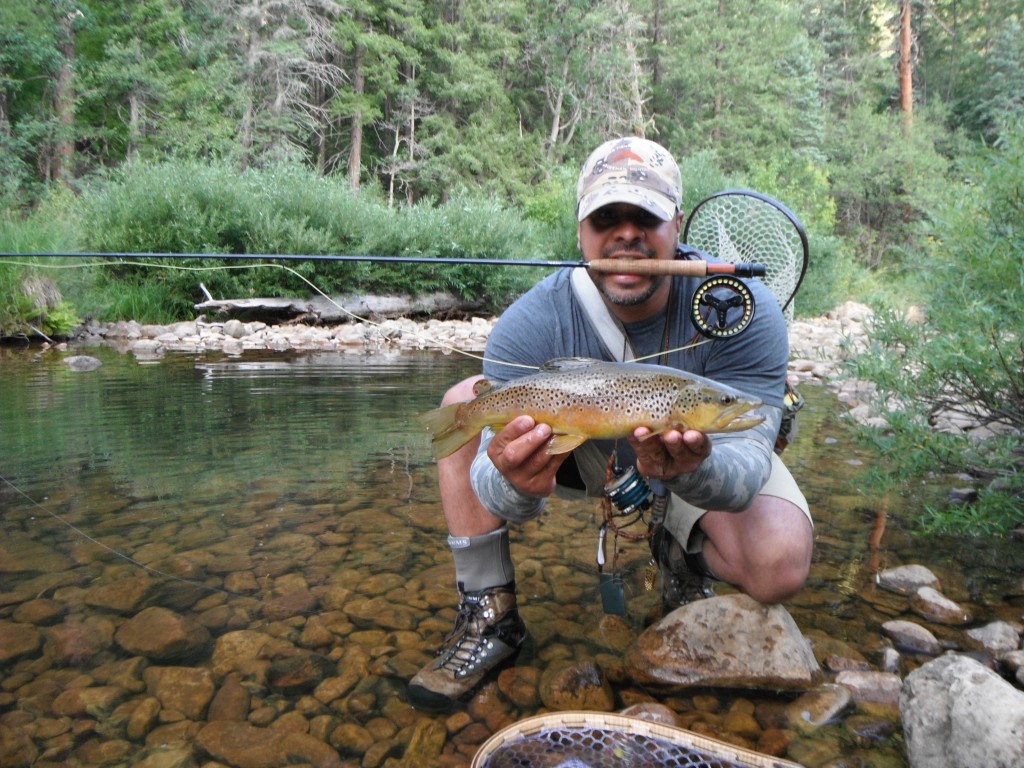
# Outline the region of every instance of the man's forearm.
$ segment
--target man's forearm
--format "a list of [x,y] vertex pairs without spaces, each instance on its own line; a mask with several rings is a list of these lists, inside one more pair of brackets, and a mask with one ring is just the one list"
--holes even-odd
[[542,498],[536,498],[520,493],[500,473],[487,455],[487,448],[494,436],[494,431],[486,427],[481,434],[481,445],[470,472],[470,478],[473,489],[482,504],[491,514],[504,519],[514,521],[528,520],[539,515],[546,501]]
[[666,488],[698,508],[738,512],[749,507],[770,475],[772,454],[781,419],[781,409],[770,406],[763,406],[758,412],[766,416],[765,421],[753,429],[742,432],[714,435],[711,454],[696,471],[665,481]]

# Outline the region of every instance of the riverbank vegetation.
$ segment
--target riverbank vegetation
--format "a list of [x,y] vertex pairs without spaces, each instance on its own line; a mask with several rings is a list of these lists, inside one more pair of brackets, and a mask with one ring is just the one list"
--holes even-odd
[[[811,236],[812,264],[795,306],[798,315],[817,315],[850,298],[868,303],[879,313],[869,354],[853,360],[853,372],[878,383],[881,401],[901,408],[891,431],[873,436],[901,478],[923,470],[963,469],[985,479],[980,529],[1003,531],[1021,524],[1022,292],[1020,158],[1024,132],[1024,40],[1018,3],[1008,0],[914,3],[904,0],[852,5],[836,0],[765,0],[724,6],[704,0],[542,0],[504,3],[389,0],[363,4],[137,0],[9,0],[0,6],[0,251],[27,255],[0,261],[0,336],[29,338],[65,336],[85,317],[163,322],[192,315],[204,289],[220,299],[311,292],[449,291],[497,312],[544,273],[539,269],[457,266],[390,267],[368,263],[288,262],[269,268],[242,261],[125,259],[99,264],[27,256],[45,252],[366,254],[455,258],[570,260],[576,258],[573,212],[576,169],[591,148],[612,134],[642,134],[662,142],[679,157],[686,183],[686,208],[724,187],[748,187],[778,198],[799,215]],[[984,442],[931,434],[929,417],[953,404],[997,434]],[[920,309],[921,324],[907,323],[910,305]]]

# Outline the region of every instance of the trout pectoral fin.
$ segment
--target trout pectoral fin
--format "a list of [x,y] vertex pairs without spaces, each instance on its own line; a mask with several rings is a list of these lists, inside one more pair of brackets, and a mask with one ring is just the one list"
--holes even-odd
[[480,379],[473,384],[473,389],[474,395],[478,397],[489,392],[494,388],[491,382],[486,379]]
[[553,455],[568,453],[583,444],[589,438],[584,435],[561,434],[552,436],[547,445],[547,453]]

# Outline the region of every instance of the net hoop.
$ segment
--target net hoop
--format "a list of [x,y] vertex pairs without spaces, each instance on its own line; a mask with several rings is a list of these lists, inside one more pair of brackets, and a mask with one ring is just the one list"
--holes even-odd
[[503,748],[548,731],[564,732],[602,730],[618,734],[635,735],[663,741],[675,746],[700,753],[710,761],[708,765],[723,765],[722,761],[727,761],[728,768],[804,768],[800,764],[760,753],[683,729],[628,716],[589,711],[564,711],[533,716],[516,722],[497,732],[481,745],[471,764],[471,768],[489,768],[490,758]]
[[717,259],[729,263],[754,262],[766,265],[767,273],[762,280],[774,295],[788,320],[792,320],[792,302],[808,270],[809,246],[805,230],[798,218],[784,204],[766,195],[748,190],[734,189],[720,192],[706,198],[696,205],[687,219],[681,241]]

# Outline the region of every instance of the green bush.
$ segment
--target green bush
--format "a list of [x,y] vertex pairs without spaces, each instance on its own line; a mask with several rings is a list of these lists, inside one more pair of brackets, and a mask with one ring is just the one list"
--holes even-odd
[[[971,511],[942,518],[945,527],[954,519],[970,529],[985,519],[984,530],[1004,530],[1024,524],[1024,458],[1020,451],[1020,436],[1024,428],[1024,270],[1024,203],[1019,182],[1024,176],[1024,130],[1017,129],[1000,149],[991,151],[960,168],[961,183],[950,185],[948,198],[931,213],[929,248],[907,257],[925,305],[924,324],[911,326],[903,313],[894,310],[880,314],[870,333],[870,350],[854,359],[853,373],[877,383],[880,402],[895,404],[901,414],[896,429],[907,437],[899,449],[886,452],[889,467],[905,476],[919,474],[923,469],[969,471],[985,483],[985,490]],[[979,420],[989,435],[986,439],[934,434],[931,428],[940,414],[954,414]]]
[[[179,161],[154,164],[135,164],[92,190],[83,200],[83,240],[89,250],[111,252],[275,255],[279,254],[401,256],[453,259],[549,259],[552,228],[530,220],[490,199],[468,193],[456,194],[445,206],[423,205],[395,210],[368,193],[353,194],[344,180],[323,178],[296,165],[283,164],[269,169],[238,174],[229,164]],[[368,262],[288,261],[282,269],[257,268],[252,262],[186,258],[157,270],[137,264],[113,264],[101,277],[113,293],[138,292],[143,285],[160,285],[167,297],[136,320],[156,320],[155,315],[185,316],[200,297],[199,281],[218,297],[310,295],[313,286],[326,293],[408,292],[412,294],[447,291],[497,311],[541,276],[537,270],[455,265],[390,265]],[[128,307],[108,306],[105,319],[119,318]],[[132,301],[127,306],[139,310],[142,304]],[[160,291],[149,294],[156,301]]]

